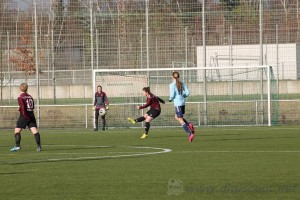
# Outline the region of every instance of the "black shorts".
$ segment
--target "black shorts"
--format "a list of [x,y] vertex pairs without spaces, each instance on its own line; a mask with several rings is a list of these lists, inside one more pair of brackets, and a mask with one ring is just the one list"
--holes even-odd
[[150,117],[155,118],[159,116],[161,112],[161,111],[154,108],[151,108],[147,113]]
[[29,114],[28,114],[30,119],[28,122],[22,114],[21,113],[18,119],[16,124],[16,128],[18,128],[25,129],[27,125],[29,127],[27,128],[37,127],[36,119],[34,114],[33,112]]

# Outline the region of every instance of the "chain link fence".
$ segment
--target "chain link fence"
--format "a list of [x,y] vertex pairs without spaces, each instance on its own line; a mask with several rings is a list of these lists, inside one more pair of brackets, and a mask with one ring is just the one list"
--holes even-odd
[[[272,65],[278,82],[278,90],[280,98],[289,99],[295,99],[300,92],[298,88],[300,75],[300,47],[298,43],[300,39],[300,4],[298,0],[283,1],[279,0],[230,1],[220,0],[196,0],[192,1],[180,0],[76,0],[69,1],[58,0],[0,0],[0,99],[1,105],[15,105],[18,94],[17,86],[22,82],[27,82],[33,86],[31,91],[36,98],[46,99],[67,98],[71,97],[60,97],[56,92],[72,85],[83,85],[90,95],[79,90],[72,91],[77,98],[91,98],[93,93],[92,88],[92,69],[158,68],[187,67],[212,67],[246,65]],[[48,95],[35,94],[35,87],[41,87],[41,91],[49,91]]]
[[[196,65],[203,65],[203,63],[197,63],[197,47],[209,46],[214,50],[222,46],[226,46],[227,51],[224,55],[231,65],[239,56],[251,63],[259,64],[261,58],[268,65],[266,56],[268,45],[297,43],[300,38],[300,25],[299,2],[295,0],[285,1],[277,0],[235,1],[213,0],[198,1],[170,0],[120,0],[116,1],[98,0],[74,0],[70,1],[54,0],[27,1],[15,0],[0,0],[0,14],[1,76],[2,84],[9,84],[10,79],[35,79],[36,64],[42,79],[41,85],[63,84],[91,84],[90,78],[92,69],[115,68],[161,68],[172,67],[174,62],[189,63]],[[257,55],[239,55],[239,52],[230,52],[236,45],[257,45],[254,50]],[[86,71],[86,76],[79,77],[77,81],[70,80],[70,74],[66,72],[65,77],[59,75],[59,70],[81,70]],[[286,56],[277,61],[275,56],[275,64],[282,65],[294,73],[299,73],[297,67],[293,69],[285,66],[295,58]],[[278,48],[279,54],[289,50],[284,45]],[[260,55],[260,42],[264,45],[264,52]],[[38,63],[35,63],[35,47],[37,47]],[[207,61],[204,65],[209,65],[210,57]]]

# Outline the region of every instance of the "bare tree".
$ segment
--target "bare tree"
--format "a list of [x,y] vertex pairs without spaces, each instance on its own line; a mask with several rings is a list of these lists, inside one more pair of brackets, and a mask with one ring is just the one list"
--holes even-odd
[[[295,4],[297,4],[294,2],[297,2],[298,5],[298,2],[298,0],[280,0],[281,3],[283,7],[285,16],[285,23],[284,23],[285,25],[287,34],[286,35],[286,41],[289,42],[290,30],[289,16],[291,10],[294,9]],[[298,23],[298,27],[299,25],[299,21],[297,21]],[[297,12],[297,17],[298,17],[298,13]],[[298,7],[297,5],[297,10],[298,8]],[[298,18],[296,19],[299,20]]]
[[16,47],[13,51],[12,55],[10,57],[10,61],[16,66],[16,70],[25,72],[26,77],[27,79],[27,75],[31,75],[35,73],[36,72],[35,59],[34,50],[32,47],[33,42],[32,40],[32,36],[33,24],[29,22],[27,22],[24,28],[25,34],[21,36],[21,45]]
[[6,0],[0,0],[0,34],[0,45],[1,49],[0,53],[0,91],[1,104],[3,99],[3,94],[4,78],[5,78],[4,73],[3,55],[4,51],[2,49],[4,49],[2,45],[3,39],[3,32],[5,24],[4,25],[6,13],[7,6],[6,8]]

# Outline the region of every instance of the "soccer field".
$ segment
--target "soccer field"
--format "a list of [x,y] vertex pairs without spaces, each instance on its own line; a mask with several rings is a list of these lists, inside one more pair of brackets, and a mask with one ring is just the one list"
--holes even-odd
[[139,139],[144,129],[109,129],[104,132],[95,132],[91,130],[40,130],[43,147],[43,152],[37,152],[34,138],[28,130],[22,132],[22,149],[18,152],[8,152],[14,144],[14,137],[11,130],[0,131],[0,196],[2,200],[23,199],[38,200],[68,199],[72,200],[77,199],[149,199],[153,200],[164,199],[248,199],[290,199],[299,199],[300,193],[300,126],[288,126],[286,127],[253,127],[219,128],[197,128],[195,141],[190,144],[183,130],[179,128],[167,129],[151,129],[149,137],[143,140]]

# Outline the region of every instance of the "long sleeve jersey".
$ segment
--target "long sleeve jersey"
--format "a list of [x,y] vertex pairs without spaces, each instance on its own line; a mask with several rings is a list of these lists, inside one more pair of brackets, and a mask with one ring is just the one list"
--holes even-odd
[[102,93],[96,92],[94,98],[94,105],[96,108],[105,107],[105,105],[109,105],[109,102],[105,92],[100,92]]
[[138,107],[141,109],[142,109],[146,108],[150,106],[150,108],[153,108],[158,110],[161,111],[160,103],[158,102],[165,103],[165,101],[158,97],[152,94],[148,94],[150,95],[147,95],[147,101],[145,105]]
[[174,106],[180,106],[185,105],[185,99],[188,95],[189,97],[190,92],[189,90],[183,82],[181,82],[182,86],[182,90],[180,91],[179,92],[176,85],[176,81],[173,81],[170,85],[170,94],[169,99],[170,101],[174,101]]

